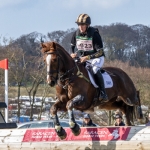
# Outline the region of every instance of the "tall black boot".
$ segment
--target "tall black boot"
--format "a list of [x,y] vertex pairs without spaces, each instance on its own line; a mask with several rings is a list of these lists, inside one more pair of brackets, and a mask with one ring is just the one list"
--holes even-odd
[[109,102],[108,97],[105,90],[103,77],[99,69],[95,75],[94,74],[97,85],[98,84],[100,91],[99,100],[103,101],[104,102],[108,102],[108,100]]

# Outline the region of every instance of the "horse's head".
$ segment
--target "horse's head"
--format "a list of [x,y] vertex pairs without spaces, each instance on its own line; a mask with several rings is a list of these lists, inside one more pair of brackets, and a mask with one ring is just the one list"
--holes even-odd
[[48,42],[40,44],[42,45],[42,50],[41,50],[44,55],[44,60],[47,66],[47,82],[50,86],[54,86],[56,83],[58,78],[59,68],[60,67],[57,49],[56,47],[56,43],[54,42]]

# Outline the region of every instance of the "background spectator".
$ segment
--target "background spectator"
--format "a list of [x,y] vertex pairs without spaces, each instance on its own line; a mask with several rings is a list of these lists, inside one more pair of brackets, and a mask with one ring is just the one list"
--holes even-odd
[[115,117],[115,126],[125,126],[124,122],[122,120],[122,116],[120,114],[116,114]]
[[81,126],[86,127],[96,126],[92,121],[89,114],[84,114],[83,119],[83,125]]

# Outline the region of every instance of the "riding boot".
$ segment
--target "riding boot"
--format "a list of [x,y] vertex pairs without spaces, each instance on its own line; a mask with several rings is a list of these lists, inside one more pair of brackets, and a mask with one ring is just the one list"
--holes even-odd
[[104,102],[108,102],[108,97],[105,90],[103,77],[99,69],[95,75],[94,74],[96,81],[97,85],[98,84],[100,92],[99,99],[99,100]]

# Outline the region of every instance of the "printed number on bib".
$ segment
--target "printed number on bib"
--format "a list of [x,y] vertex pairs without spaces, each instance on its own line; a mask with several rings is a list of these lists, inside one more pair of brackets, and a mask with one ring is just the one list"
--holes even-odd
[[89,51],[93,50],[92,40],[87,40],[77,39],[77,49],[80,50]]

